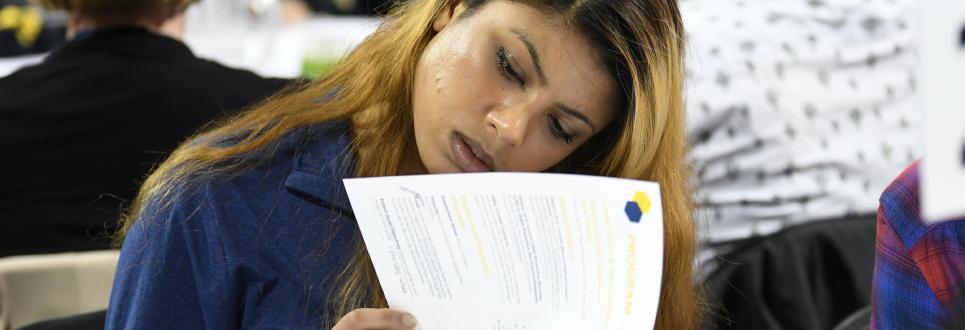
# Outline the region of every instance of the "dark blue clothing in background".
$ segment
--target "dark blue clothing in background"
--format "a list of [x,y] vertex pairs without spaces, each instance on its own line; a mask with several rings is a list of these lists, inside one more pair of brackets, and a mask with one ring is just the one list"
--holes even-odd
[[344,263],[350,255],[357,229],[341,180],[355,172],[346,122],[334,122],[299,130],[286,136],[273,154],[251,170],[234,177],[223,176],[197,180],[181,190],[169,208],[158,209],[152,200],[126,236],[114,281],[107,318],[106,329],[232,329],[245,328],[268,329],[321,329],[324,315],[331,309],[331,281],[345,267]]

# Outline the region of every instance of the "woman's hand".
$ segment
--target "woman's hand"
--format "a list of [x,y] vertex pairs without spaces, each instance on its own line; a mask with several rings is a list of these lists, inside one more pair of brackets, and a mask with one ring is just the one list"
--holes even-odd
[[409,330],[414,329],[417,323],[414,317],[408,313],[395,310],[387,309],[362,308],[353,310],[340,319],[338,323],[331,330]]

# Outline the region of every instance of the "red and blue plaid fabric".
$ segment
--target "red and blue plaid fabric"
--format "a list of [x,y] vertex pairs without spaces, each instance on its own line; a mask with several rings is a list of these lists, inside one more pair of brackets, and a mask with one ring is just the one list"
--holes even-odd
[[932,224],[925,224],[920,217],[919,178],[918,163],[916,162],[895,179],[881,196],[877,224],[876,262],[872,294],[872,329],[941,329],[950,328],[965,329],[965,218]]

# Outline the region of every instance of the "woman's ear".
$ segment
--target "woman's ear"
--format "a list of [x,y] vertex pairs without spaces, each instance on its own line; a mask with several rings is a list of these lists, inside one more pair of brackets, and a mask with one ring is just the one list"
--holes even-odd
[[437,33],[442,31],[447,26],[453,22],[465,9],[464,1],[460,0],[447,0],[446,6],[433,23],[433,30]]

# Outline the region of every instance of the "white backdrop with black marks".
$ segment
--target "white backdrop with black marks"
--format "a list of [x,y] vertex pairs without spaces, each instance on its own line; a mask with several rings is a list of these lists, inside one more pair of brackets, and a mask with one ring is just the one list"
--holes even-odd
[[771,233],[787,226],[815,220],[842,218],[851,215],[871,215],[877,210],[879,194],[902,170],[921,156],[921,112],[916,97],[915,0],[682,0],[681,9],[688,34],[687,83],[688,138],[691,144],[690,160],[693,164],[701,239],[706,243],[717,243]]

